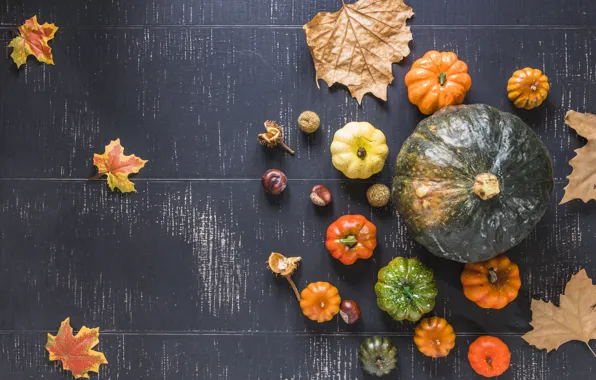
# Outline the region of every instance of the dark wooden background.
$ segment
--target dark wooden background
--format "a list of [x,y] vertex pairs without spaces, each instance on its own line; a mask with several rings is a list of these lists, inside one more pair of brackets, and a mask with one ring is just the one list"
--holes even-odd
[[[556,301],[570,275],[584,267],[595,278],[596,204],[576,201],[558,207],[570,169],[567,162],[585,141],[564,125],[565,111],[596,112],[596,6],[593,0],[409,0],[414,9],[412,54],[394,68],[395,78],[386,103],[367,96],[359,107],[344,88],[316,88],[312,61],[301,27],[319,11],[338,9],[340,0],[0,0],[0,46],[7,46],[17,26],[33,15],[60,27],[52,44],[56,66],[41,65],[32,60],[18,71],[7,47],[0,62],[0,379],[67,379],[72,377],[47,360],[46,332],[54,332],[68,315],[76,329],[83,325],[101,328],[100,348],[109,362],[94,379],[346,380],[365,379],[357,361],[357,347],[366,335],[389,335],[399,350],[399,369],[388,379],[476,379],[466,359],[469,343],[482,333],[500,336],[512,349],[512,366],[501,379],[532,380],[595,379],[596,360],[582,343],[570,342],[551,354],[532,348],[519,337],[529,329],[531,297]],[[459,280],[462,265],[435,258],[412,241],[392,206],[373,211],[366,203],[365,190],[372,182],[390,183],[397,151],[423,115],[408,102],[403,77],[414,60],[430,49],[453,50],[468,63],[474,84],[465,102],[484,102],[521,116],[540,136],[554,157],[556,184],[551,207],[530,237],[508,254],[520,267],[524,282],[518,299],[501,311],[485,311],[464,298]],[[422,356],[411,342],[414,324],[394,322],[376,307],[373,287],[378,269],[395,256],[417,257],[434,268],[440,290],[435,312],[451,321],[458,335],[456,347],[447,359],[434,360]],[[337,285],[343,297],[358,300],[362,309],[362,322],[350,328],[339,320],[317,325],[304,318],[285,280],[273,277],[264,264],[271,250],[305,258],[295,278],[300,288],[317,279]],[[334,132],[348,121],[367,120],[385,132],[391,153],[383,172],[367,181],[349,181],[331,166],[329,145]],[[327,224],[345,213],[362,213],[377,225],[380,244],[372,259],[346,268],[330,257],[323,244]],[[127,151],[150,161],[135,179],[138,194],[109,193],[105,183],[85,181],[94,173],[91,156],[119,136]],[[552,90],[545,105],[534,111],[515,111],[506,96],[506,82],[514,70],[527,66],[540,68],[551,78]],[[262,148],[255,139],[267,118],[287,125],[287,141],[296,151],[296,156]],[[281,197],[269,200],[261,189],[260,176],[269,168],[281,168],[289,178],[289,187]],[[315,110],[322,118],[322,129],[308,138],[297,130],[295,121],[300,111]],[[309,189],[319,182],[331,188],[334,205],[318,210],[308,200]]]

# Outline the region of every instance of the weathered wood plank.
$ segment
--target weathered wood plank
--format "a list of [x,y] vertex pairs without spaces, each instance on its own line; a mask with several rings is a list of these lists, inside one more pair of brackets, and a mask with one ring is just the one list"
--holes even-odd
[[[344,336],[282,335],[148,335],[136,335],[103,333],[98,348],[105,353],[109,365],[101,367],[98,379],[114,380],[119,379],[135,380],[158,379],[173,380],[186,379],[254,380],[277,379],[308,380],[341,380],[374,379],[363,373],[358,362],[358,347],[365,336],[348,335]],[[513,380],[591,379],[593,368],[593,359],[587,348],[579,343],[569,343],[554,353],[548,354],[530,347],[518,337],[500,336],[512,351],[511,368],[498,379]],[[398,349],[398,367],[390,377],[408,380],[466,380],[477,378],[467,361],[467,349],[477,336],[462,335],[457,338],[456,346],[447,359],[433,359],[425,357],[416,350],[411,337],[390,337]],[[48,362],[45,349],[46,335],[42,333],[12,333],[0,335],[0,377],[8,379],[66,379],[71,377],[53,363]]]
[[[20,24],[25,19],[37,13],[43,20],[48,19],[62,25],[215,25],[220,24],[249,25],[303,25],[319,11],[337,11],[341,5],[341,1],[333,0],[314,0],[292,1],[259,0],[247,1],[225,0],[172,0],[126,1],[66,0],[57,1],[37,0],[1,0],[0,7],[2,14],[2,24]],[[489,24],[506,25],[594,25],[594,18],[596,11],[591,0],[571,0],[527,1],[520,2],[516,0],[484,1],[467,0],[411,0],[405,2],[413,7],[416,14],[412,25],[485,25]]]
[[[308,201],[309,189],[317,182],[293,180],[280,198],[269,199],[263,192],[259,181],[225,182],[136,182],[139,193],[130,196],[108,193],[104,183],[36,181],[0,181],[0,302],[4,311],[0,316],[0,329],[34,330],[49,329],[66,316],[110,330],[127,331],[210,331],[329,332],[351,331],[382,332],[412,332],[412,323],[395,323],[377,308],[373,288],[378,270],[395,256],[418,257],[435,270],[440,291],[435,312],[448,318],[458,331],[477,332],[520,333],[528,330],[530,317],[529,303],[532,296],[555,300],[571,274],[583,267],[596,277],[596,267],[590,247],[596,236],[591,226],[596,220],[595,206],[573,202],[564,206],[555,206],[564,186],[559,185],[547,215],[528,239],[509,253],[520,266],[524,283],[519,298],[511,305],[501,311],[488,311],[478,308],[463,296],[459,279],[463,265],[433,257],[409,238],[401,220],[393,215],[393,208],[371,210],[365,199],[366,183],[325,182],[334,195],[333,207],[318,209]],[[315,281],[328,281],[338,286],[343,297],[357,300],[361,306],[364,321],[350,329],[338,320],[325,324],[312,323],[303,317],[287,283],[267,270],[265,262],[271,250],[305,258],[295,278],[300,289]],[[323,244],[327,225],[345,213],[361,213],[377,224],[380,243],[373,259],[346,268],[330,256]]]
[[[142,172],[142,178],[260,178],[265,169],[278,166],[291,178],[316,178],[339,179],[343,176],[332,167],[328,148],[334,132],[348,120],[369,120],[386,133],[390,147],[390,159],[380,178],[387,181],[393,173],[393,162],[400,147],[422,116],[408,100],[403,78],[413,59],[434,48],[455,50],[469,64],[474,83],[466,101],[487,103],[508,111],[514,111],[505,94],[507,79],[515,69],[525,66],[540,67],[550,76],[553,88],[545,106],[533,111],[515,111],[536,130],[554,156],[556,180],[563,182],[571,170],[567,162],[584,142],[562,122],[567,109],[596,112],[596,70],[590,57],[596,47],[594,32],[589,30],[483,30],[483,39],[477,39],[477,29],[423,29],[416,32],[414,52],[402,65],[394,65],[396,79],[389,89],[389,100],[386,104],[367,96],[360,108],[344,89],[317,89],[310,55],[301,30],[239,29],[158,29],[133,30],[105,29],[64,29],[54,43],[56,66],[38,65],[32,62],[18,73],[9,59],[0,61],[2,88],[0,95],[0,149],[3,158],[0,162],[0,177],[65,177],[86,178],[92,174],[91,156],[119,136],[127,150],[151,161]],[[265,119],[276,119],[287,126],[287,141],[296,151],[295,158],[281,151],[268,151],[255,141]],[[314,136],[306,137],[294,126],[297,115],[308,108],[320,113],[324,125]],[[6,32],[0,43],[7,43],[10,36]]]

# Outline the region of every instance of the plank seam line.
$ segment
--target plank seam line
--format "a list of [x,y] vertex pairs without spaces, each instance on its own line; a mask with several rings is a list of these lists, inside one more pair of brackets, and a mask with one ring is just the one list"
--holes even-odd
[[[414,336],[414,332],[387,332],[383,331],[361,332],[318,333],[314,332],[263,332],[223,331],[165,331],[161,332],[157,331],[140,332],[128,331],[119,331],[101,330],[100,335],[121,336],[283,336],[320,337],[361,337],[365,336],[378,335],[398,337],[410,337]],[[513,337],[519,337],[525,333],[503,332],[458,332],[457,336],[476,336],[487,335]],[[53,333],[57,331],[45,330],[0,330],[0,335],[17,335],[21,334],[26,335]],[[74,330],[75,334],[79,331]]]
[[[301,30],[303,25],[268,25],[232,24],[228,25],[224,24],[200,25],[178,24],[138,24],[126,25],[96,24],[98,25],[89,24],[87,25],[59,25],[60,29],[163,29],[167,28],[178,29],[280,29]],[[460,24],[448,25],[414,25],[410,25],[412,29],[435,29],[439,30],[452,29],[519,29],[540,30],[544,29],[559,30],[592,30],[596,29],[596,25],[523,25],[491,24],[483,25],[479,24],[469,25]],[[19,25],[0,25],[0,30],[10,30],[17,29]]]
[[[136,182],[244,182],[261,181],[261,178],[140,178],[132,177],[130,178]],[[98,180],[90,181],[85,178],[54,178],[50,177],[46,178],[26,177],[0,177],[0,181],[25,181],[60,182],[102,182],[102,180]],[[349,179],[337,178],[288,178],[287,182],[299,182],[316,181],[337,182],[362,183],[376,183],[380,181],[391,181],[393,178],[378,178],[375,180],[364,180],[354,181]],[[569,182],[565,180],[555,180],[554,184],[566,184]]]

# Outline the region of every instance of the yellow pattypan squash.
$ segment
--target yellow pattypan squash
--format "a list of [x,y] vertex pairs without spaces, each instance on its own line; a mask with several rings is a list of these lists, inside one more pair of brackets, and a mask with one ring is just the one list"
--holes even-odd
[[340,171],[349,178],[356,179],[366,179],[381,171],[388,155],[388,149],[385,136],[382,131],[373,127],[369,122],[350,122],[336,132],[330,148],[334,167]]

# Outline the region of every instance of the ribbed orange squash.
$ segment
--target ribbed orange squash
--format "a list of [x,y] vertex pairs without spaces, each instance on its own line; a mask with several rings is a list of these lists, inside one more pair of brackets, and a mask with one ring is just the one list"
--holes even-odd
[[530,68],[525,68],[522,70],[518,70],[514,72],[513,76],[509,79],[507,89],[508,93],[508,97],[514,104],[518,108],[529,110],[534,108],[540,106],[547,97],[550,87],[547,76],[543,74],[541,70]]
[[456,54],[452,52],[447,52],[429,51],[421,58],[416,61],[405,77],[405,83],[408,88],[408,97],[411,103],[415,104],[423,114],[430,115],[438,110],[451,105],[457,105],[462,103],[468,90],[471,88],[472,82],[470,75],[468,73],[468,67],[466,63],[459,60]]

